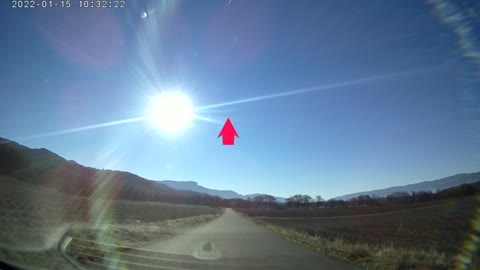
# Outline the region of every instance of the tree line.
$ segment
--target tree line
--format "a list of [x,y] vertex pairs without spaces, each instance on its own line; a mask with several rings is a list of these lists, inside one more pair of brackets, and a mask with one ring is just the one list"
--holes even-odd
[[246,200],[242,199],[222,199],[218,197],[218,206],[238,208],[255,208],[272,209],[295,208],[330,208],[353,207],[376,207],[395,204],[404,204],[417,203],[449,199],[459,197],[468,196],[480,193],[480,182],[470,184],[466,184],[438,191],[395,192],[385,197],[379,197],[366,195],[362,195],[348,200],[343,200],[335,199],[325,200],[320,196],[313,197],[303,194],[295,194],[286,199],[286,203],[279,203],[274,196],[266,195],[262,195],[253,197]]

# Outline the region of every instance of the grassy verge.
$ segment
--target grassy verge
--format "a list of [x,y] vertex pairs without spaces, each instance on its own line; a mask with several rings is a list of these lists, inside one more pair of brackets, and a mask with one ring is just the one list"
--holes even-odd
[[218,217],[221,213],[216,214],[210,214],[167,220],[156,222],[145,223],[123,224],[106,225],[98,227],[91,227],[79,225],[78,226],[74,226],[66,233],[75,238],[99,242],[108,244],[121,246],[127,248],[142,248],[153,242],[172,237],[196,226],[204,224]]
[[221,213],[216,214],[210,214],[162,221],[149,224],[124,225],[118,226],[107,226],[104,228],[98,228],[94,229],[86,227],[77,227],[71,229],[65,234],[73,238],[71,246],[66,253],[68,257],[73,258],[77,262],[93,261],[98,263],[102,262],[101,258],[106,258],[105,252],[125,252],[134,248],[147,248],[149,244],[172,237],[184,231],[208,222],[218,217]]
[[313,249],[324,254],[337,258],[368,269],[380,269],[384,270],[391,269],[401,270],[406,269],[451,269],[453,260],[444,254],[433,249],[427,251],[419,249],[397,248],[392,245],[373,244],[365,243],[353,243],[344,241],[340,236],[334,239],[325,238],[318,236],[312,236],[307,233],[294,230],[269,223],[258,219],[254,219],[256,223],[263,226],[269,230],[274,232],[291,241],[295,242]]

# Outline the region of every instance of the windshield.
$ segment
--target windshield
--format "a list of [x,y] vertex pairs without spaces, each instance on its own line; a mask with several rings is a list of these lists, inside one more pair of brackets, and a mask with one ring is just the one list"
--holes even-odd
[[421,1],[213,0],[142,0],[108,1],[87,0],[5,0],[0,2],[0,268],[36,269],[480,269],[478,246],[480,227],[480,5],[478,1],[434,0]]

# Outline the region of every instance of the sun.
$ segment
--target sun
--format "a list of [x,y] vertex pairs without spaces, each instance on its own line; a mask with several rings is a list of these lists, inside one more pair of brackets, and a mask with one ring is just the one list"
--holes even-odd
[[194,108],[189,97],[180,91],[165,91],[151,98],[147,114],[150,122],[156,127],[169,134],[177,134],[186,130],[190,125],[195,116],[194,112]]

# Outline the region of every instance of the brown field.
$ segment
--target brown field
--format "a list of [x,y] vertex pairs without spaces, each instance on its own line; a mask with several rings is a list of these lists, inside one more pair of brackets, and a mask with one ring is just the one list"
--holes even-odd
[[[298,238],[292,239],[318,249],[323,252],[334,256],[341,257],[355,263],[373,268],[382,269],[386,264],[379,265],[367,261],[379,259],[368,252],[390,249],[394,253],[427,254],[433,254],[443,261],[434,267],[440,269],[449,268],[458,254],[465,253],[465,247],[468,240],[473,235],[479,234],[472,228],[472,222],[480,206],[480,198],[472,197],[467,197],[458,199],[440,202],[433,202],[426,204],[404,205],[396,205],[385,207],[321,209],[310,210],[306,209],[298,210],[238,210],[243,213],[256,218],[259,222],[289,238]],[[344,255],[342,250],[349,250],[355,253],[352,247],[364,248],[366,253],[356,256]],[[324,249],[331,244],[332,251]],[[406,267],[406,269],[417,269],[414,267]],[[473,250],[473,258],[477,255]],[[403,269],[398,267],[390,269]],[[428,267],[423,269],[432,269]]]
[[98,200],[66,195],[49,189],[28,184],[9,177],[0,177],[0,260],[17,261],[48,268],[64,268],[55,246],[64,234],[70,234],[76,237],[130,247],[140,247],[156,240],[172,236],[194,225],[202,223],[217,217],[221,209],[202,206],[181,205],[152,202],[142,202]]

